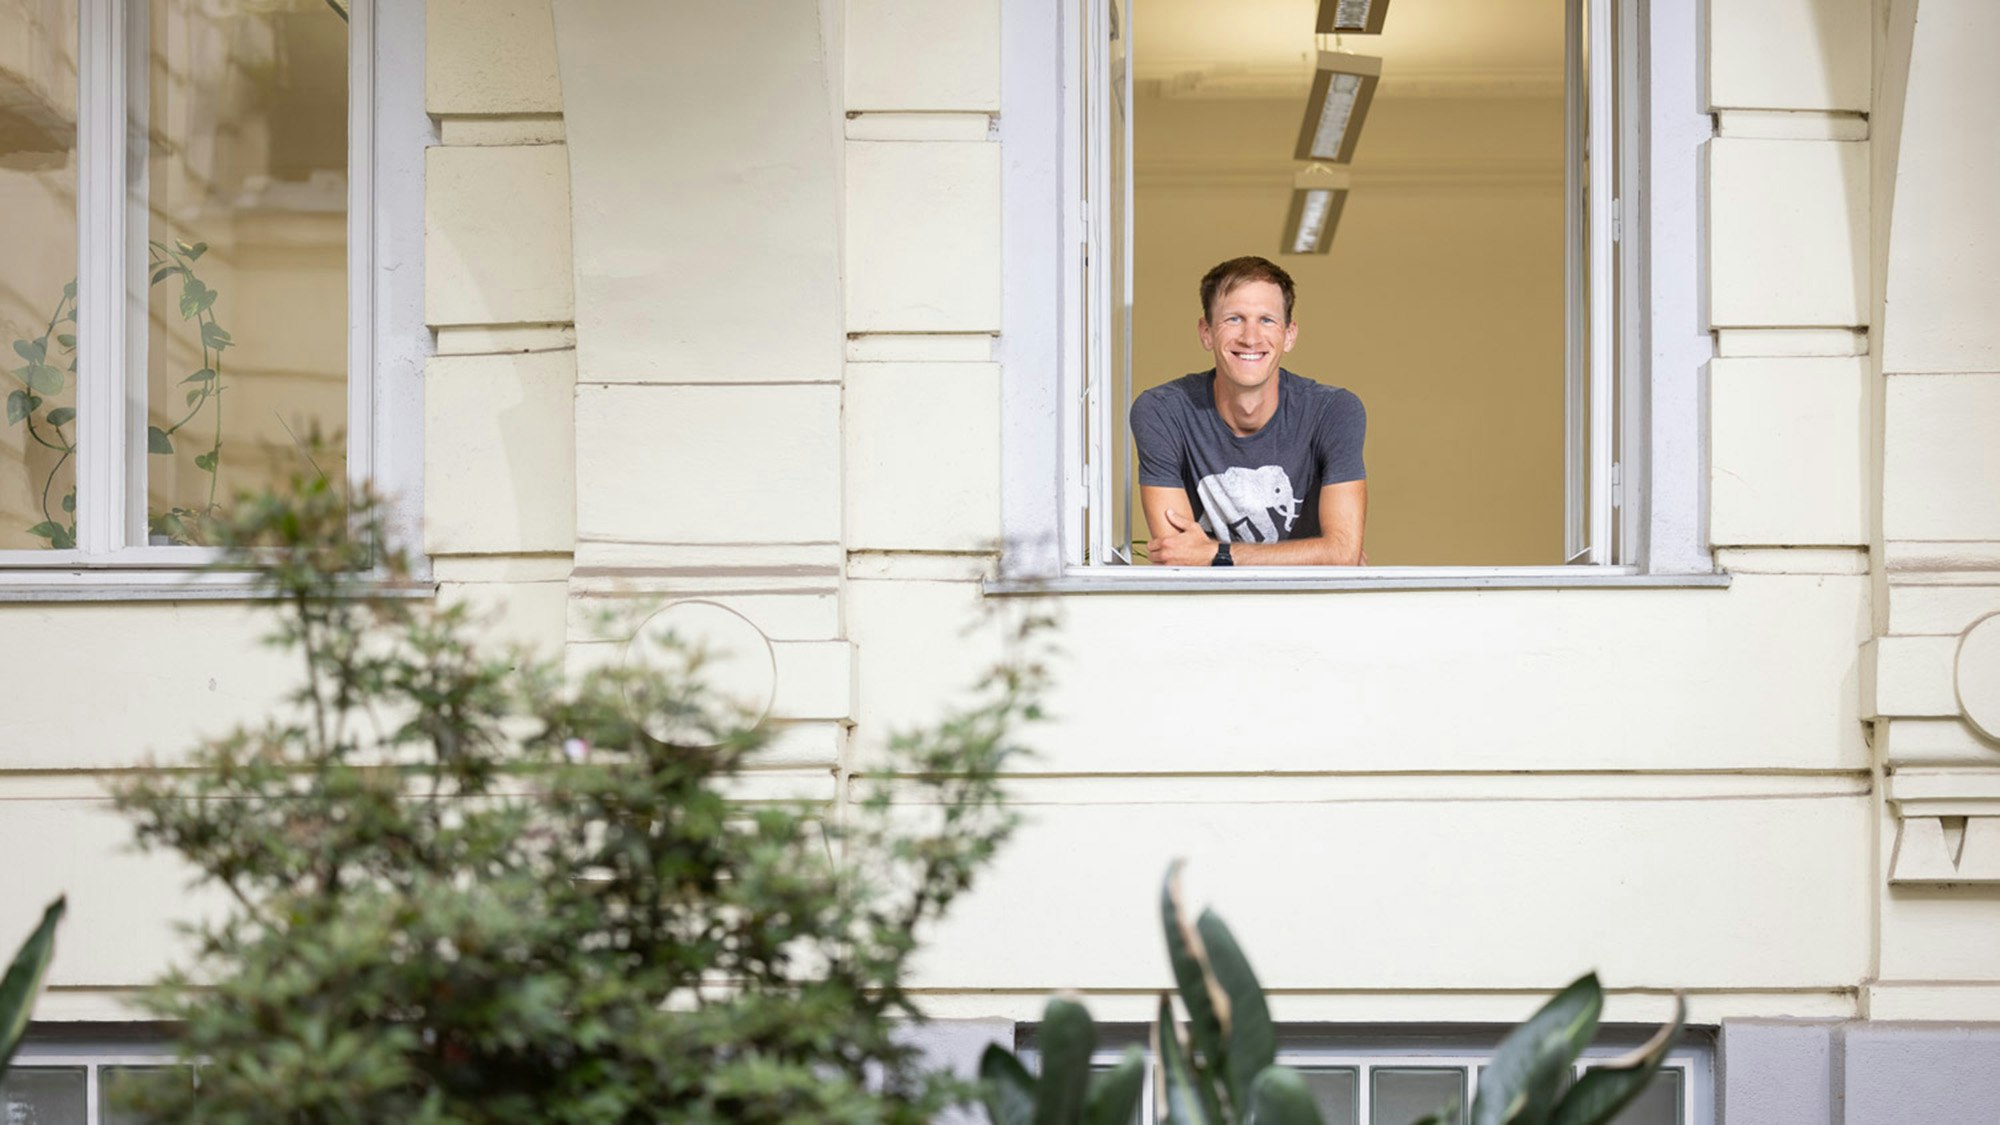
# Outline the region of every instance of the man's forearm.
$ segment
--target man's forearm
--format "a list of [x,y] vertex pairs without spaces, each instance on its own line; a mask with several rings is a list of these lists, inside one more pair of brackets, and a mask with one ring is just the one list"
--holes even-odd
[[1346,566],[1359,565],[1361,557],[1361,546],[1358,541],[1343,536],[1324,535],[1314,537],[1260,544],[1232,543],[1232,560],[1236,565],[1251,566],[1280,565],[1317,565]]

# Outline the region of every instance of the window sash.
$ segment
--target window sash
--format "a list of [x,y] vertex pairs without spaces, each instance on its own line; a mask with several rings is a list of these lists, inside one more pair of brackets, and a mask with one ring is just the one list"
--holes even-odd
[[[1629,251],[1638,225],[1621,204],[1637,195],[1641,146],[1636,0],[1569,0],[1566,20],[1565,173],[1567,292],[1565,312],[1565,542],[1566,574],[1627,574],[1642,556],[1640,511],[1625,499],[1637,492],[1629,477],[1643,430],[1630,405],[1644,401],[1639,255]],[[1063,164],[1065,291],[1062,313],[1060,460],[1063,494],[1058,531],[1062,574],[1103,578],[1105,563],[1128,563],[1135,526],[1129,472],[1123,488],[1114,488],[1114,464],[1130,464],[1130,434],[1121,412],[1130,408],[1130,310],[1111,308],[1111,269],[1122,267],[1129,296],[1133,206],[1130,121],[1122,134],[1126,148],[1122,183],[1105,174],[1110,137],[1107,97],[1115,72],[1108,29],[1111,0],[1072,0],[1064,6]],[[1345,567],[1287,568],[1323,580],[1363,580],[1367,572]],[[1133,66],[1128,27],[1121,78],[1129,110]],[[1126,333],[1123,370],[1113,370],[1110,333]],[[1479,574],[1538,571],[1546,568],[1475,567]],[[1113,234],[1123,237],[1126,254],[1115,253]],[[1113,226],[1115,192],[1124,222]],[[1615,60],[1611,66],[1586,66],[1586,59]],[[1145,568],[1119,572],[1128,581]]]
[[[129,316],[128,263],[145,261],[147,231],[146,190],[131,191],[130,176],[143,177],[147,161],[133,158],[132,145],[145,143],[145,122],[128,95],[147,89],[147,4],[115,0],[79,0],[77,300],[82,308],[117,310],[117,315],[79,317],[77,328],[77,545],[61,550],[0,549],[0,587],[8,586],[4,571],[155,570],[182,571],[203,568],[223,557],[216,548],[148,545],[146,526],[145,408],[133,389],[148,359],[145,320]],[[376,25],[374,0],[352,0],[348,5],[347,299],[348,303],[346,437],[349,484],[363,485],[376,477],[375,280]]]
[[[1458,1110],[1463,1120],[1480,1088],[1480,1073],[1493,1057],[1476,1053],[1347,1053],[1343,1051],[1288,1051],[1280,1048],[1277,1065],[1315,1071],[1354,1071],[1356,1086],[1355,1120],[1367,1125],[1374,1110],[1374,1076],[1375,1071],[1421,1071],[1425,1069],[1455,1069],[1466,1074],[1466,1095]],[[1701,1079],[1693,1056],[1675,1051],[1660,1067],[1661,1072],[1672,1071],[1680,1076],[1680,1125],[1711,1125],[1715,1117],[1695,1083]],[[1146,1078],[1140,1103],[1140,1121],[1154,1120],[1154,1059],[1146,1059]],[[1093,1069],[1111,1069],[1125,1056],[1115,1051],[1099,1051],[1089,1058]],[[1572,1070],[1572,1077],[1581,1077],[1585,1070],[1615,1058],[1617,1053],[1584,1056]]]
[[171,1050],[138,1044],[108,1044],[101,1047],[87,1044],[79,1046],[23,1044],[11,1063],[16,1071],[46,1068],[82,1068],[85,1072],[86,1121],[93,1125],[98,1125],[103,1119],[105,1109],[102,1088],[104,1070],[125,1067],[170,1067],[184,1064]]

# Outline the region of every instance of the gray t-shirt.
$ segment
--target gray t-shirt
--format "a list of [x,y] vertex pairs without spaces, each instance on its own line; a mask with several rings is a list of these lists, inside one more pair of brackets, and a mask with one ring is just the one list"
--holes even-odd
[[1351,391],[1319,383],[1280,369],[1278,409],[1263,428],[1248,437],[1235,435],[1218,415],[1213,394],[1214,369],[1151,388],[1136,397],[1130,415],[1141,485],[1184,488],[1202,527],[1217,540],[1256,543],[1314,537],[1320,534],[1318,503],[1322,485],[1366,479],[1363,454],[1366,420],[1363,404]]

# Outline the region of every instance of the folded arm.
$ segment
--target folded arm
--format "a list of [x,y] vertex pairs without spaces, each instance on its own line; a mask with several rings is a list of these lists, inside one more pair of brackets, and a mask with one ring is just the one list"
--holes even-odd
[[[1320,536],[1264,544],[1232,543],[1232,560],[1238,565],[1366,565],[1362,547],[1366,513],[1366,481],[1360,480],[1325,486],[1319,491]],[[1192,517],[1192,507],[1183,488],[1142,486],[1141,499],[1152,538],[1147,545],[1149,560],[1157,565],[1211,566],[1218,546]]]

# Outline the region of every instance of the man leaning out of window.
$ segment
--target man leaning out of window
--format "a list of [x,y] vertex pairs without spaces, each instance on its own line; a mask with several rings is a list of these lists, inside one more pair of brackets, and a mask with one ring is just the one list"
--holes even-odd
[[1138,453],[1142,504],[1151,536],[1146,553],[1155,565],[1365,565],[1366,476],[1363,459],[1366,413],[1355,393],[1283,370],[1279,361],[1296,343],[1293,279],[1280,267],[1261,257],[1241,257],[1218,264],[1202,278],[1199,339],[1215,360],[1212,369],[1179,378],[1138,395],[1131,408],[1131,426]]

